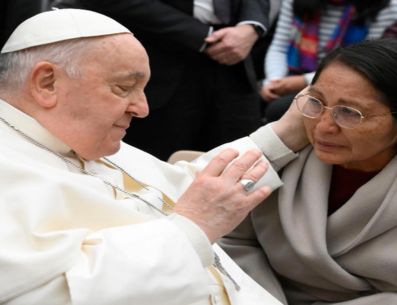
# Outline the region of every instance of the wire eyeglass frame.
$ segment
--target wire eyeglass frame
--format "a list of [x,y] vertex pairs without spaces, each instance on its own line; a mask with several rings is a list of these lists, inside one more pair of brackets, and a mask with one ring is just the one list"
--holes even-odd
[[[298,109],[303,116],[312,119],[317,119],[321,117],[325,110],[331,111],[331,115],[335,123],[339,126],[343,128],[349,129],[353,129],[361,125],[363,120],[370,117],[383,116],[397,113],[397,112],[390,112],[378,114],[373,114],[364,116],[361,111],[355,108],[349,106],[341,105],[336,105],[331,107],[325,106],[323,102],[307,93],[306,93],[296,95],[293,101],[295,102]],[[308,101],[311,101],[317,103],[316,107],[319,107],[319,111],[313,114],[309,114],[304,108]],[[302,98],[306,97],[307,99],[303,101]],[[354,120],[350,123],[349,120]],[[350,115],[350,118],[347,116]],[[356,117],[352,116],[356,115]]]

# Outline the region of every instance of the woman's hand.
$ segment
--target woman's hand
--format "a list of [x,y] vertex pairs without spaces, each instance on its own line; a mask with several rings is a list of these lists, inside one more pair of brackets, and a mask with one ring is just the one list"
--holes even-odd
[[[272,124],[272,127],[274,131],[280,138],[284,143],[287,146],[292,150],[296,152],[302,149],[309,143],[303,122],[303,117],[299,111],[294,100],[289,108],[285,114],[277,121]],[[298,93],[299,94],[306,93],[308,86]]]
[[272,80],[262,87],[260,93],[264,100],[270,102],[278,98],[278,97],[297,92],[303,89],[307,86],[306,81],[303,75],[297,75],[295,76],[289,76],[279,79]]
[[271,102],[277,99],[281,96],[277,94],[276,93],[278,86],[278,80],[273,80],[262,86],[260,93],[261,96],[265,102]]

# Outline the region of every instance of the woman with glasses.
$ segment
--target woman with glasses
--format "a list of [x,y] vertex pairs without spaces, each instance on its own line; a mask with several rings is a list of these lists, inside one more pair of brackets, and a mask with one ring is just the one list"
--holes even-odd
[[265,74],[266,78],[263,82],[260,92],[266,104],[266,111],[265,116],[268,122],[276,120],[288,109],[294,96],[311,82],[320,60],[331,51],[339,46],[344,46],[367,39],[376,39],[381,37],[384,30],[397,19],[397,0],[283,0],[274,36],[265,57]]
[[[310,86],[297,96],[287,115],[291,124],[296,124],[293,120],[303,120],[303,129],[310,144],[300,152],[295,159],[283,167],[280,172],[284,185],[268,199],[254,210],[241,226],[222,241],[222,245],[244,269],[275,296],[285,304],[296,305],[397,305],[397,64],[397,39],[366,41],[333,51],[322,61]],[[295,133],[289,136],[298,138],[303,132],[297,127]],[[277,154],[284,157],[293,156],[292,152],[284,154],[279,150]],[[267,155],[274,156],[274,148],[269,146]],[[273,129],[277,128],[279,122],[274,122]]]

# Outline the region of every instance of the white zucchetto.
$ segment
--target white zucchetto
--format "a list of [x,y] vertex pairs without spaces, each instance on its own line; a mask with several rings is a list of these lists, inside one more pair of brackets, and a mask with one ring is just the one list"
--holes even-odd
[[16,28],[7,41],[1,51],[1,53],[7,53],[47,44],[71,39],[109,35],[123,33],[132,33],[127,28],[111,18],[93,11],[78,9],[57,9],[50,11],[43,12],[24,21]]

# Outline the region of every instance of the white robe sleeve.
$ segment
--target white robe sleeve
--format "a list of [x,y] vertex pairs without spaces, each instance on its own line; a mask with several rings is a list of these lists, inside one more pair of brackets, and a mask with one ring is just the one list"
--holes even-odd
[[190,242],[184,233],[167,220],[161,219],[128,226],[110,228],[99,231],[87,237],[82,247],[82,253],[78,261],[66,274],[73,304],[80,305],[137,304],[164,305],[168,304],[177,305],[184,305],[193,303],[208,296],[208,280],[198,256],[192,247],[188,246]]

